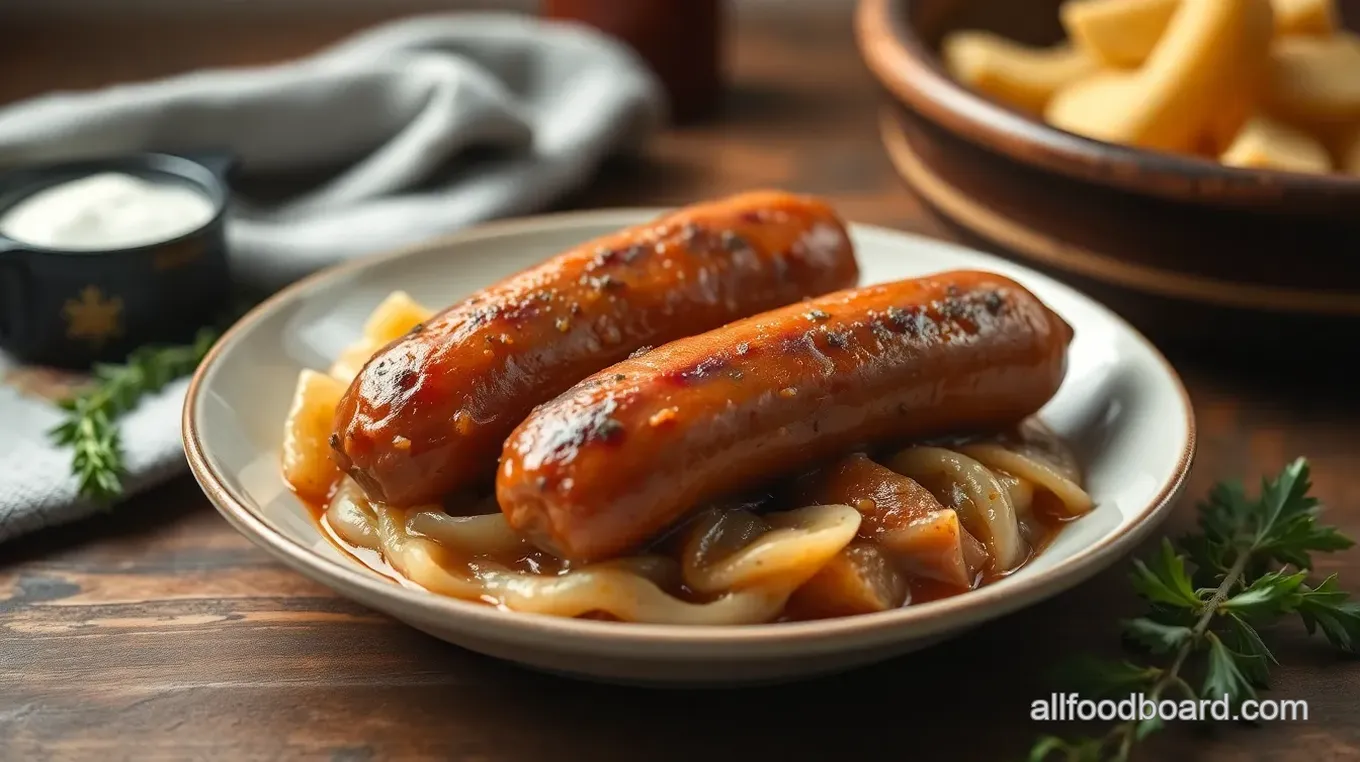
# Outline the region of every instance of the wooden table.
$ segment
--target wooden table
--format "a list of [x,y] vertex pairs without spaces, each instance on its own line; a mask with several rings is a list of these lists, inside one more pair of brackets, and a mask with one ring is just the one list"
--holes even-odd
[[[1068,653],[1117,651],[1116,621],[1137,611],[1119,567],[1059,597],[920,654],[834,678],[794,686],[708,693],[625,689],[549,678],[454,648],[349,602],[279,565],[226,526],[187,475],[98,518],[0,546],[0,759],[451,759],[480,760],[1019,759],[1036,733],[1071,729],[1030,723],[1028,703],[1049,693],[1043,670]],[[760,185],[829,195],[849,218],[936,236],[945,233],[891,174],[875,133],[876,92],[853,50],[847,2],[761,3],[742,6],[734,25],[731,104],[720,121],[661,135],[640,158],[612,162],[590,188],[565,202],[565,207],[679,203]],[[1196,404],[1201,441],[1189,495],[1202,496],[1213,480],[1236,474],[1253,481],[1300,453],[1313,458],[1317,494],[1331,506],[1331,520],[1360,535],[1360,407],[1334,358],[1260,357],[1248,370],[1207,363],[1187,352],[1172,352]],[[203,65],[251,63],[300,54],[374,17],[299,18],[283,15],[262,19],[218,18],[91,26],[0,19],[12,36],[0,52],[0,71],[24,74],[0,79],[0,98],[9,99],[55,87],[87,86]],[[1360,666],[1338,659],[1292,624],[1275,633],[1281,661],[1271,696],[1309,700],[1309,721],[1248,728],[1172,729],[1148,748],[1143,760],[1360,760]],[[1360,550],[1329,559],[1325,568],[1360,586]],[[1172,520],[1172,529],[1187,528],[1193,517],[1189,499]]]

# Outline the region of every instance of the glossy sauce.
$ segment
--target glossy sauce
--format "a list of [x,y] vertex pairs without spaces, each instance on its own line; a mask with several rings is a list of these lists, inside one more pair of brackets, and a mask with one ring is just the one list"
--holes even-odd
[[[979,573],[971,588],[917,576],[907,576],[909,594],[903,606],[910,606],[960,595],[996,582],[1020,570],[1049,546],[1066,523],[1076,519],[1063,513],[1061,504],[1054,495],[1036,486],[1032,506],[1029,538],[1030,554],[1023,564],[1009,571],[995,572],[990,565]],[[340,551],[393,582],[414,589],[426,589],[397,572],[378,551],[354,546],[339,535],[328,521],[326,506],[299,498],[308,509],[321,534]],[[547,576],[563,575],[574,568],[570,562],[536,549],[531,548],[511,554],[474,554],[454,559],[459,564],[475,565],[479,562],[490,562],[514,571]],[[777,497],[774,490],[759,489],[718,503],[729,508],[748,510],[756,514],[801,507],[786,496]],[[677,558],[691,520],[686,519],[666,531],[637,553]],[[713,600],[716,596],[700,594],[682,585],[665,588],[667,592],[687,602],[702,603]],[[997,441],[1005,435],[931,440],[930,444],[946,446],[975,441]],[[809,618],[786,612],[777,621],[796,621]],[[585,618],[609,620],[613,618],[606,614],[593,614]],[[886,455],[896,448],[881,448],[878,453]],[[449,505],[451,516],[462,513]],[[790,481],[800,475],[794,474],[781,481]],[[483,601],[495,606],[496,601]]]
[[672,342],[591,375],[529,415],[504,442],[496,496],[510,523],[541,547],[574,559],[611,558],[655,534],[690,509],[749,484],[847,452],[860,442],[911,439],[1006,427],[1034,413],[1053,396],[1063,379],[1072,329],[1018,283],[992,273],[955,271],[843,291],[794,304]]
[[435,316],[375,354],[351,384],[337,408],[332,444],[335,459],[371,499],[399,507],[430,504],[457,490],[490,484],[507,434],[539,404],[549,401],[582,379],[638,351],[853,284],[859,276],[847,230],[831,208],[815,200],[780,193],[758,192],[680,210],[654,222],[587,242],[483,290]]
[[373,571],[395,583],[410,588],[424,590],[422,586],[410,580],[391,567],[379,551],[356,546],[343,539],[333,528],[328,518],[325,506],[306,500],[295,493],[296,498],[303,503],[318,528],[319,533],[341,552]]

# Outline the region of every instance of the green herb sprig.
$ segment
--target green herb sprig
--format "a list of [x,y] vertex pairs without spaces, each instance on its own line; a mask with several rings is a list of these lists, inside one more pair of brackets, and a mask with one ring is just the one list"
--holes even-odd
[[[1199,507],[1199,530],[1174,543],[1166,539],[1149,559],[1135,561],[1131,580],[1136,593],[1150,605],[1146,615],[1123,623],[1124,635],[1132,645],[1165,661],[1165,666],[1141,666],[1125,661],[1109,662],[1088,657],[1066,665],[1067,683],[1095,698],[1140,692],[1154,703],[1165,698],[1220,699],[1226,695],[1233,706],[1256,697],[1256,689],[1267,687],[1270,666],[1278,663],[1257,629],[1297,613],[1310,635],[1319,630],[1336,649],[1354,654],[1360,641],[1360,605],[1339,589],[1335,574],[1315,586],[1307,583],[1313,552],[1334,552],[1354,544],[1333,527],[1318,523],[1319,502],[1310,496],[1309,463],[1298,458],[1275,478],[1263,480],[1260,496],[1251,500],[1240,483],[1220,483]],[[1050,735],[1040,737],[1030,751],[1029,762],[1125,762],[1136,743],[1162,727],[1160,718],[1119,722],[1101,737],[1070,740]]]
[[94,387],[60,403],[67,419],[47,433],[55,444],[73,448],[72,471],[78,477],[80,495],[101,502],[107,502],[123,494],[123,479],[126,473],[116,420],[135,407],[142,398],[159,391],[172,381],[190,373],[198,366],[220,334],[213,327],[199,330],[192,344],[173,346],[147,346],[135,350],[124,364],[101,364],[94,367]]

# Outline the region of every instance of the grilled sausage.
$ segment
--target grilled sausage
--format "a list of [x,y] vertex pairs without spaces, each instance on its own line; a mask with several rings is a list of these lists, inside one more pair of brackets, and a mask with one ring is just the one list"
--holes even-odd
[[331,444],[335,461],[359,483],[371,499],[402,506],[436,502],[452,491],[491,483],[505,436],[537,405],[548,400],[591,373],[624,359],[636,350],[721,326],[733,320],[855,284],[859,274],[847,231],[832,209],[818,200],[774,192],[755,192],[688,208],[642,226],[585,243],[473,295],[377,353],[358,375],[338,405]]
[[497,499],[510,524],[544,549],[575,561],[607,558],[638,546],[705,501],[806,467],[863,444],[995,429],[1013,424],[1036,411],[1055,393],[1064,376],[1072,329],[1022,286],[995,274],[961,271],[836,293],[750,318],[666,345],[598,372],[529,416],[506,441],[497,478]]

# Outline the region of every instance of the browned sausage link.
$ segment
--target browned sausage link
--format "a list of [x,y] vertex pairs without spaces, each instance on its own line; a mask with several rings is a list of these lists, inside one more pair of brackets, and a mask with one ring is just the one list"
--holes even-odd
[[380,351],[359,374],[338,406],[333,441],[336,461],[375,499],[402,506],[438,501],[454,490],[492,482],[504,438],[534,408],[589,375],[643,348],[714,328],[739,318],[853,285],[859,275],[846,229],[833,210],[818,200],[774,192],[755,192],[681,210],[652,223],[586,243],[482,291],[430,320],[423,328]]
[[575,560],[603,559],[640,545],[702,502],[802,468],[861,444],[1001,428],[1035,412],[1055,393],[1064,375],[1071,328],[1025,289],[1007,278],[987,273],[962,271],[837,293],[777,310],[669,344],[595,374],[527,418],[506,441],[497,480],[497,498],[510,524],[547,550]]

